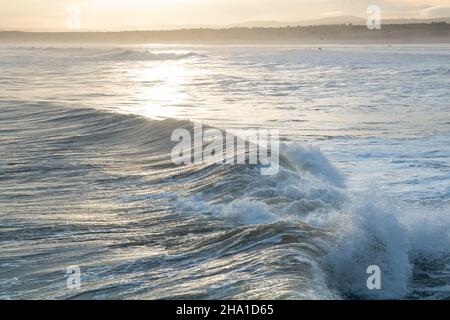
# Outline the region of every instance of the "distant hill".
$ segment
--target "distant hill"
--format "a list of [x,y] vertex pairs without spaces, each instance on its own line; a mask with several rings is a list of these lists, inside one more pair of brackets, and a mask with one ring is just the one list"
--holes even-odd
[[[227,25],[209,25],[203,24],[181,25],[151,25],[127,26],[119,28],[112,28],[96,30],[92,29],[82,29],[81,32],[109,32],[132,31],[157,31],[170,30],[193,29],[215,29],[238,28],[269,28],[290,27],[305,26],[348,25],[348,24],[365,26],[368,19],[355,16],[347,15],[330,17],[311,20],[285,21],[252,21],[240,23],[236,23]],[[443,17],[445,18],[422,19],[386,19],[382,20],[382,24],[386,25],[395,24],[419,24],[424,23],[429,24],[435,22],[445,22],[450,24],[450,17]],[[67,32],[67,29],[50,30],[52,29],[29,29],[29,28],[17,30],[9,28],[2,31],[48,32]]]
[[237,24],[229,25],[226,27],[245,27],[249,28],[260,27],[278,27],[301,26],[307,26],[330,25],[347,24],[351,23],[357,25],[361,25],[366,24],[366,20],[364,19],[353,16],[340,16],[336,17],[330,17],[318,19],[311,20],[293,21],[253,21]]
[[[345,16],[328,17],[319,19],[300,21],[255,21],[229,25],[226,27],[245,27],[249,28],[258,27],[277,27],[300,26],[309,26],[332,25],[348,24],[359,25],[366,25],[367,19],[349,15]],[[409,24],[440,22],[445,22],[450,24],[450,16],[445,18],[421,19],[382,19],[382,24]]]

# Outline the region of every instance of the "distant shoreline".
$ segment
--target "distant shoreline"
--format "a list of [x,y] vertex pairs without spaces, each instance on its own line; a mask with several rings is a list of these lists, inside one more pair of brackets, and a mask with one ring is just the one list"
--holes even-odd
[[369,30],[366,26],[356,25],[333,25],[315,26],[252,28],[241,27],[237,28],[215,29],[204,28],[154,31],[91,32],[36,32],[0,31],[0,43],[111,43],[134,44],[152,43],[171,44],[182,44],[186,43],[195,44],[381,44],[450,43],[450,24],[444,23],[415,23],[408,24],[383,25],[381,30]]

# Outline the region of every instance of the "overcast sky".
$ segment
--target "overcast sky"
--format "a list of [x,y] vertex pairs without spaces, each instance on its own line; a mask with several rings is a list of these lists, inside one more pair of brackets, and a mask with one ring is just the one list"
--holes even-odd
[[69,15],[67,9],[74,5],[80,8],[81,14],[81,29],[92,30],[113,30],[135,28],[151,28],[159,26],[225,25],[250,21],[273,20],[288,21],[305,20],[342,15],[353,15],[361,17],[367,17],[366,10],[369,5],[378,5],[381,9],[383,18],[411,18],[450,17],[450,0],[16,0],[12,1],[2,0],[0,4],[0,29],[31,30],[65,30]]

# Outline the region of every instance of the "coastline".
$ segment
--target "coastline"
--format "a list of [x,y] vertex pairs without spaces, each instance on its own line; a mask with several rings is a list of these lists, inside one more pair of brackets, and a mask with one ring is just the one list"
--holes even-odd
[[209,29],[204,28],[171,30],[147,31],[99,32],[36,32],[10,31],[0,31],[0,43],[101,43],[142,44],[146,43],[171,44],[318,44],[407,44],[430,43],[450,43],[450,24],[442,23],[423,24],[388,25],[383,25],[380,30],[369,30],[366,26],[342,25],[298,27],[264,28],[243,28]]

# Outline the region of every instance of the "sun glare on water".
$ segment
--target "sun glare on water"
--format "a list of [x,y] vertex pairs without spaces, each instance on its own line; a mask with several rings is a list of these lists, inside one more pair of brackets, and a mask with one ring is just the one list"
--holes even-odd
[[183,105],[189,98],[189,94],[183,91],[183,87],[188,80],[189,71],[181,61],[162,61],[160,62],[153,62],[140,68],[137,68],[130,71],[135,82],[136,87],[135,92],[136,105],[128,106],[120,106],[119,110],[126,113],[138,114],[145,117],[156,119],[174,118],[178,116],[177,106]]

